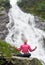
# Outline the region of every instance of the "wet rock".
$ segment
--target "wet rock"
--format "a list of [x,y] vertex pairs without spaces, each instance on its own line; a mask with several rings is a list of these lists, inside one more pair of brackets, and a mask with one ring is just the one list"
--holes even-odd
[[35,19],[35,23],[36,23],[35,27],[42,29],[40,30],[45,30],[45,20],[43,20],[40,18],[36,16],[34,17]]
[[9,23],[9,19],[8,14],[5,10],[5,9],[2,11],[0,11],[0,39],[4,40],[8,33],[8,28],[5,26]]
[[43,45],[44,51],[45,49],[45,38],[43,36],[43,43],[44,41]]
[[0,35],[0,39],[4,40],[6,36],[6,34],[5,36],[2,32]]

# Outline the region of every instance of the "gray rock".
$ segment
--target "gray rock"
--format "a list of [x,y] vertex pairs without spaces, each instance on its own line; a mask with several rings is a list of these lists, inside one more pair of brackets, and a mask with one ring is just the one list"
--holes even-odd
[[42,65],[42,63],[36,58],[27,58],[14,56],[15,57],[12,57],[11,63],[14,65]]
[[8,14],[5,9],[4,10],[0,12],[0,39],[4,40],[8,33],[8,30],[6,26],[9,22],[9,19]]
[[45,38],[43,36],[43,43],[44,41],[43,45],[44,51],[45,49]]
[[40,18],[36,16],[34,17],[35,19],[36,26],[35,27],[42,29],[40,30],[45,30],[45,20],[43,20]]

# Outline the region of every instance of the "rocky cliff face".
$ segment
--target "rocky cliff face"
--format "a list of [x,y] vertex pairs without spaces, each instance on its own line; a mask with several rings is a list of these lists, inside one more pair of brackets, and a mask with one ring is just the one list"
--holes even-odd
[[8,14],[5,9],[1,11],[0,12],[0,39],[4,40],[7,34],[8,34],[8,30],[6,26],[7,24],[8,22],[9,24],[9,19]]
[[9,24],[9,19],[8,14],[10,6],[10,0],[0,0],[0,39],[4,40],[7,34],[8,34],[8,30],[6,26],[8,22]]

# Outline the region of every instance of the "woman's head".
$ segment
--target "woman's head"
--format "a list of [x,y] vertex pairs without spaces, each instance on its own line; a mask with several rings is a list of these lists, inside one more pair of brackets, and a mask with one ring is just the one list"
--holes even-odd
[[24,42],[24,44],[27,44],[27,39],[25,39]]

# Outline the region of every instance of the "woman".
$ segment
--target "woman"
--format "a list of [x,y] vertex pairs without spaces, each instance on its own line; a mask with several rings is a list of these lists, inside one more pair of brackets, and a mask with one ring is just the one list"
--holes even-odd
[[29,52],[29,51],[32,52],[36,50],[38,48],[36,47],[33,49],[31,49],[30,45],[27,44],[27,40],[24,40],[24,44],[19,47],[21,48],[15,48],[18,50],[22,52],[22,53],[17,54],[17,56],[24,57],[30,57],[31,55]]

